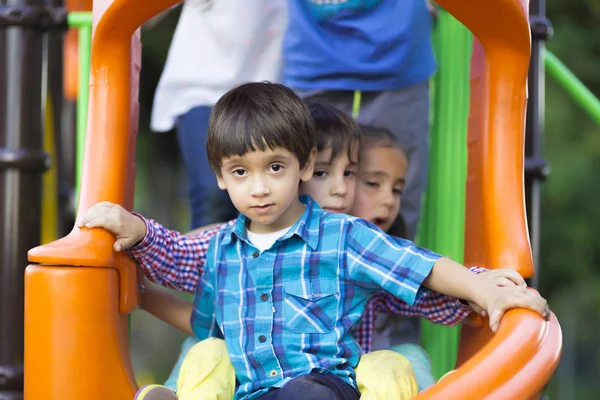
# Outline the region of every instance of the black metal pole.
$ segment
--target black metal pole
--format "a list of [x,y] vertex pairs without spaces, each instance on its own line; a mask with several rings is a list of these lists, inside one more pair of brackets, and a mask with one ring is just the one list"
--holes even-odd
[[543,54],[546,39],[551,35],[551,27],[545,16],[545,0],[531,0],[529,5],[532,40],[531,57],[528,80],[528,100],[526,124],[525,159],[525,192],[528,223],[533,257],[536,268],[536,273],[530,284],[534,287],[538,287],[540,271],[539,258],[540,232],[540,216],[541,182],[549,172],[548,164],[542,157],[542,143],[544,128],[544,92],[545,80]]
[[[63,32],[56,30],[48,32],[46,43],[46,51],[47,69],[46,74],[47,88],[52,107],[52,112],[54,139],[55,159],[52,160],[57,169],[58,193],[56,193],[58,204],[58,222],[57,233],[59,238],[67,235],[69,231],[65,229],[65,217],[67,214],[65,210],[68,206],[69,202],[68,196],[64,195],[61,189],[66,173],[64,160],[67,158],[64,153],[63,136],[63,122],[62,118],[63,108]],[[48,5],[56,9],[63,6],[63,0],[47,0]],[[73,225],[71,223],[69,230]]]
[[59,16],[44,6],[44,0],[0,0],[0,248],[0,400],[14,400],[23,398],[23,356],[24,288],[23,273],[27,263],[27,251],[40,243],[42,179],[42,175],[49,165],[49,157],[43,152],[42,97],[43,36],[46,29],[65,24],[66,14]]

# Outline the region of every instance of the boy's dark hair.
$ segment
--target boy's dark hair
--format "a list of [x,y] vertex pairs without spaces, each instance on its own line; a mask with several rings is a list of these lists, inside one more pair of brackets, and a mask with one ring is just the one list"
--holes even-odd
[[392,132],[385,128],[373,126],[374,125],[363,125],[359,125],[361,133],[361,150],[365,150],[369,148],[378,147],[384,147],[397,148],[403,151],[404,150]]
[[263,151],[280,147],[289,151],[297,157],[301,169],[305,166],[312,150],[316,145],[316,139],[313,120],[306,106],[292,90],[280,84],[266,82],[242,84],[223,95],[214,106],[209,119],[207,145],[208,160],[212,169],[220,176],[223,159],[236,155],[240,156],[255,151]]
[[331,147],[331,160],[334,160],[343,150],[347,150],[350,161],[357,162],[359,160],[352,160],[352,148],[360,143],[361,133],[360,128],[351,117],[333,106],[323,104],[315,102],[308,104],[308,108],[314,121],[317,138],[317,150],[321,151],[327,148]]

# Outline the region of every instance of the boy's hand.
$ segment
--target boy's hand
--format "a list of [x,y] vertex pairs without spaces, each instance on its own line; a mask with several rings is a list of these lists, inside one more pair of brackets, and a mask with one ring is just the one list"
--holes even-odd
[[116,252],[122,251],[131,247],[145,237],[146,233],[146,225],[142,219],[132,214],[120,206],[109,202],[101,202],[88,209],[77,223],[78,228],[102,228],[107,230],[113,234],[116,240],[113,247]]
[[510,286],[520,286],[527,287],[526,283],[522,276],[516,271],[509,268],[499,269],[490,270],[483,272],[479,273],[478,276],[485,279],[489,282],[494,284],[499,287]]
[[[497,269],[485,271],[478,274],[478,277],[484,279],[488,282],[496,286],[501,287],[511,286],[528,287],[525,281],[519,273],[512,269],[507,268],[505,269]],[[475,303],[469,301],[469,304],[475,312],[483,317],[487,317],[487,311]]]
[[489,316],[489,323],[492,331],[496,332],[503,316],[508,310],[515,308],[523,308],[531,310],[539,314],[544,318],[548,319],[550,315],[549,307],[546,300],[542,297],[536,291],[528,289],[524,286],[492,286],[487,289],[483,299],[486,305],[480,304],[487,312]]

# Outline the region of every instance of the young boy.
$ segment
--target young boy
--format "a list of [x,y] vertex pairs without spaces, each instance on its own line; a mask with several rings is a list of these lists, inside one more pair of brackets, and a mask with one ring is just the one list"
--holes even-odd
[[[321,208],[334,212],[348,213],[354,202],[354,197],[361,197],[357,190],[357,167],[359,155],[359,146],[362,153],[361,132],[365,128],[359,128],[352,118],[333,107],[312,102],[308,107],[315,125],[317,140],[317,154],[312,178],[299,186],[300,194],[309,195]],[[433,293],[414,306],[409,306],[404,302],[382,292],[374,296],[362,317],[360,325],[354,335],[365,354],[371,351],[374,320],[378,313],[387,313],[403,315],[420,315],[433,322],[451,325],[458,323],[471,312],[470,307],[462,305],[455,299]],[[191,333],[190,320],[192,305],[173,295],[169,294],[149,283],[144,283],[140,307],[166,322]],[[409,375],[406,386],[398,379],[399,371],[387,369],[383,373],[373,374],[373,363],[382,365],[382,359],[379,354],[376,358],[361,357],[360,369],[367,374],[357,373],[357,382],[363,395],[383,386],[381,382],[388,382],[391,376],[394,386],[386,385],[386,395],[396,393],[404,392],[403,387],[412,386],[411,371],[401,370],[400,374]],[[197,339],[190,337],[183,343],[181,353],[175,366],[164,387],[153,385],[153,389],[143,397],[137,396],[146,400],[157,398],[155,392],[167,392],[167,388],[176,390],[181,367],[184,359],[192,347],[198,343]],[[427,387],[432,380],[429,370],[422,372],[423,368],[419,368],[427,357],[413,357],[415,352],[404,354],[405,350],[404,346],[400,354],[408,356],[403,365],[412,365],[419,389]],[[486,272],[486,278],[493,279],[497,274],[505,275],[514,270],[498,270]],[[196,244],[203,235],[201,230],[192,234]],[[145,257],[132,248],[132,254],[142,262]],[[196,367],[194,372],[184,371],[184,374],[203,375]],[[396,362],[400,356],[392,353],[386,355]],[[204,348],[200,358],[207,358],[206,348]],[[397,237],[406,238],[406,234],[392,233]],[[197,252],[204,254],[205,250],[201,248]],[[220,381],[227,379],[227,372]],[[404,174],[406,170],[399,170],[398,173]],[[427,299],[437,301],[436,305]],[[180,395],[186,389],[180,388]]]
[[[502,315],[508,308],[525,307],[547,316],[547,303],[538,295],[521,287],[499,287],[471,273],[457,263],[415,246],[411,242],[387,236],[368,222],[344,215],[325,212],[309,198],[298,199],[298,183],[312,178],[314,158],[314,130],[306,106],[289,90],[279,84],[256,83],[241,86],[229,92],[216,105],[211,116],[207,147],[211,165],[217,173],[219,186],[227,190],[235,206],[242,214],[235,224],[215,234],[208,252],[206,269],[197,288],[192,323],[197,338],[215,337],[222,330],[239,384],[235,399],[274,398],[358,398],[354,372],[361,350],[350,335],[350,329],[357,323],[371,294],[383,288],[412,305],[429,292],[424,287],[475,303],[489,313],[492,330],[496,329]],[[106,228],[116,234],[115,250],[120,251],[144,239],[137,249],[166,260],[163,265],[194,264],[194,257],[182,250],[164,254],[144,222],[116,206],[103,205],[87,212],[79,226]],[[180,267],[161,280],[181,283],[187,279]]]

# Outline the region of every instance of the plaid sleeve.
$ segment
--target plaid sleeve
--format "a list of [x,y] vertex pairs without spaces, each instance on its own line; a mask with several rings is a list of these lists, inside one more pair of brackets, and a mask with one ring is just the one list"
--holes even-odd
[[[395,315],[412,316],[416,316],[424,318],[431,322],[448,326],[453,326],[465,319],[471,314],[472,310],[468,305],[463,303],[458,299],[435,292],[429,292],[423,295],[415,305],[411,306],[405,302],[385,292],[379,292],[374,295],[368,303],[354,336],[365,353],[371,352],[372,343],[372,335],[375,319],[381,313],[387,313]],[[478,274],[489,270],[481,267],[470,267],[469,271]]]
[[381,288],[410,304],[416,304],[429,290],[421,285],[430,273],[434,265],[441,256],[424,248],[420,248],[410,241],[387,235],[366,221],[362,220],[357,220],[348,227],[347,240],[344,256],[350,279],[360,286],[370,289],[376,292]]
[[[436,292],[429,292],[425,294],[412,306],[396,298],[385,293],[378,293],[372,299],[375,317],[382,312],[396,315],[413,316],[423,317],[431,322],[448,326],[454,326],[469,316],[472,311],[471,307],[467,304],[462,302],[458,299]],[[468,269],[474,273],[478,274],[488,269],[477,267],[472,267]]]
[[129,253],[136,261],[150,280],[161,285],[188,292],[194,292],[204,269],[208,249],[211,238],[221,229],[232,224],[231,222],[210,229],[193,236],[185,236],[178,232],[169,230],[155,221],[136,214],[145,221],[147,232],[143,240],[138,244],[129,249]]
[[367,353],[371,352],[372,344],[372,337],[375,320],[377,313],[375,312],[376,302],[374,297],[368,303],[363,314],[357,329],[354,334],[354,336],[358,343],[361,347],[363,352]]

